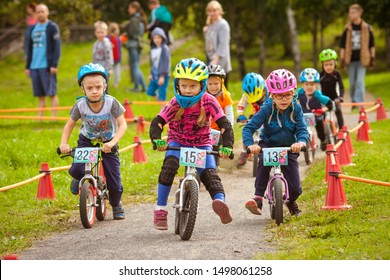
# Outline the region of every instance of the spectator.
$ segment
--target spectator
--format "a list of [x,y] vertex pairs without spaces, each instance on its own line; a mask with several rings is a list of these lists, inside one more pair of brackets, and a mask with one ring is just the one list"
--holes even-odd
[[114,79],[114,87],[118,87],[118,85],[120,80],[120,76],[121,68],[120,70],[121,58],[121,49],[120,30],[119,25],[116,23],[111,23],[110,22],[109,27],[108,37],[112,45],[112,50],[114,63],[113,67]]
[[125,27],[126,35],[128,39],[126,46],[128,51],[129,57],[129,63],[132,81],[134,82],[134,88],[131,89],[132,92],[146,91],[146,85],[144,76],[139,67],[141,51],[142,51],[142,47],[140,43],[140,39],[144,34],[147,23],[146,19],[145,14],[139,2],[133,0],[128,7],[128,11],[130,18]]
[[166,6],[162,5],[161,5],[159,0],[149,0],[148,3],[149,8],[151,12],[149,20],[149,24],[147,26],[148,31],[149,29],[150,38],[152,31],[153,33],[154,28],[159,27],[164,30],[165,35],[167,39],[167,45],[171,45],[173,42],[173,38],[171,35],[170,30],[172,26],[172,16]]
[[[27,58],[25,73],[26,75],[31,77],[34,96],[38,97],[38,108],[42,108],[46,107],[46,97],[49,96],[51,100],[51,107],[58,107],[59,101],[57,94],[57,69],[61,53],[60,31],[58,25],[54,22],[48,19],[49,15],[49,10],[47,6],[43,4],[36,5],[36,13],[38,21],[32,28],[29,36]],[[44,111],[38,111],[38,116],[42,116]],[[51,115],[55,116],[57,115],[57,111],[53,111]]]
[[230,27],[227,21],[223,17],[224,12],[221,4],[217,1],[211,1],[207,4],[206,11],[208,16],[207,17],[206,25],[203,29],[204,34],[205,38],[205,48],[207,57],[206,61],[208,65],[214,64],[215,65],[220,65],[224,69],[226,73],[226,77],[224,81],[226,89],[228,84],[228,74],[232,69],[231,65],[230,52]]
[[108,33],[108,27],[106,23],[102,21],[98,21],[94,23],[95,31],[95,35],[97,39],[93,46],[92,56],[94,64],[101,64],[106,70],[108,74],[108,78],[112,72],[112,68],[114,63],[112,50],[112,46],[109,39],[106,37]]
[[[340,43],[340,49],[341,69],[347,64],[347,72],[350,86],[351,102],[364,102],[365,88],[365,80],[366,70],[368,66],[374,67],[375,57],[375,49],[373,32],[371,26],[362,19],[363,8],[358,4],[354,4],[349,7],[349,12],[348,16],[350,21],[345,27]],[[358,108],[357,106],[353,106],[352,109]]]
[[26,19],[26,26],[24,36],[24,49],[25,55],[27,58],[28,48],[28,44],[29,38],[31,31],[32,27],[37,23],[37,18],[35,13],[36,5],[35,3],[30,3],[26,5],[26,10],[27,14]]

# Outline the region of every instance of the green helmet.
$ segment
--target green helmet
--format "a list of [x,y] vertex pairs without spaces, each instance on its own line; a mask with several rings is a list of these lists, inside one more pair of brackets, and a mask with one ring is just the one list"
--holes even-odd
[[332,60],[333,60],[337,61],[338,57],[337,52],[332,49],[326,49],[320,52],[322,53],[319,54],[319,58],[321,62]]

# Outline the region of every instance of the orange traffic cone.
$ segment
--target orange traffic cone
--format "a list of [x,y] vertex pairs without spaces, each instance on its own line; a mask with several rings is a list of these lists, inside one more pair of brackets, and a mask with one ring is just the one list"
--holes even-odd
[[16,254],[11,254],[3,256],[3,260],[18,260],[18,258]]
[[369,139],[369,126],[367,117],[364,108],[362,107],[360,111],[359,123],[362,122],[364,122],[363,126],[360,127],[357,133],[357,141],[363,141],[368,143],[370,144],[374,143]]
[[145,129],[144,118],[141,114],[141,116],[139,116],[137,122],[136,133],[144,134],[145,133]]
[[126,111],[125,112],[125,118],[128,119],[126,118],[134,119],[134,115],[131,109],[129,101],[126,98],[124,101],[124,107]]
[[350,136],[350,134],[347,127],[346,126],[342,126],[341,131],[345,133],[346,135],[346,144],[348,148],[349,154],[352,156],[356,155],[354,154],[354,150]]
[[134,143],[138,144],[134,149],[133,158],[133,162],[136,163],[140,163],[147,162],[147,158],[143,148],[142,143],[139,136],[135,136],[134,139]]
[[380,106],[377,110],[377,120],[383,120],[387,119],[387,115],[384,108],[383,103],[381,99],[377,99],[377,103],[381,105]]
[[327,193],[325,206],[322,207],[322,210],[341,210],[350,209],[352,206],[346,204],[346,199],[344,191],[342,184],[342,180],[337,177],[341,172],[340,166],[338,166],[335,157],[331,153],[330,157],[329,176]]
[[51,177],[51,171],[50,171],[48,163],[42,163],[40,173],[46,173],[45,177],[40,178],[38,184],[37,199],[47,199],[45,198],[51,199],[55,199],[55,194],[53,185]]
[[327,153],[326,162],[326,168],[325,181],[328,182],[329,182],[329,167],[331,163],[331,156],[332,154],[334,158],[336,163],[340,169],[340,165],[337,152],[335,149],[333,144],[327,144],[326,155]]
[[341,131],[339,131],[336,138],[337,138],[337,141],[342,141],[342,143],[338,149],[338,152],[340,165],[344,166],[347,165],[352,165],[351,156],[347,146],[345,133]]

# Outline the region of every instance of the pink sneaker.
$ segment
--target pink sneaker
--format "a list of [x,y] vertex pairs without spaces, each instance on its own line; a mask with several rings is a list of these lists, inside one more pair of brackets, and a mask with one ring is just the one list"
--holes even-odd
[[168,225],[167,221],[168,211],[164,210],[154,210],[154,227],[159,230],[166,230],[168,229]]
[[257,215],[261,215],[262,213],[262,199],[256,198],[255,199],[251,199],[249,200],[245,203],[245,207],[253,214]]
[[232,222],[232,217],[229,208],[226,203],[219,199],[217,199],[212,202],[212,207],[214,211],[220,218],[222,223],[225,224]]

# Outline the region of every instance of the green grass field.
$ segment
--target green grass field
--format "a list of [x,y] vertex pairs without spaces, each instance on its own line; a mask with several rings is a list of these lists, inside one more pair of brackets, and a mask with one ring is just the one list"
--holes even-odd
[[[389,209],[388,188],[352,182],[344,182],[347,199],[354,209],[347,211],[319,211],[325,200],[326,188],[322,181],[324,177],[324,163],[320,161],[310,169],[307,178],[303,183],[304,193],[301,198],[304,215],[301,219],[290,219],[278,229],[270,223],[268,230],[281,247],[280,253],[269,255],[258,254],[259,259],[389,259]],[[0,207],[0,223],[2,230],[0,234],[0,256],[10,253],[17,253],[31,245],[33,241],[61,231],[71,229],[78,221],[77,197],[72,195],[69,190],[70,177],[65,170],[51,174],[56,194],[56,200],[36,200],[36,195],[38,182],[31,183],[23,187],[0,193],[2,200]],[[0,165],[1,187],[16,183],[37,175],[42,162],[48,162],[52,168],[71,164],[70,158],[63,160],[56,155],[56,148],[59,144],[64,121],[4,120],[0,118],[0,129],[1,143],[5,152],[0,154]],[[155,188],[164,153],[153,152],[149,143],[144,146],[149,162],[142,164],[134,164],[131,150],[120,155],[124,189],[123,199],[125,204],[132,203],[151,202],[155,200]],[[388,142],[390,121],[384,121],[371,124],[374,146],[363,143],[354,143],[358,156],[353,158],[356,166],[343,168],[345,173],[389,182],[389,147]],[[3,79],[1,90],[0,108],[35,108],[37,100],[32,96],[30,80],[24,75],[24,63],[22,54],[17,54],[0,61],[0,67]],[[60,98],[60,106],[72,106],[76,97],[83,94],[77,86],[76,77],[78,69],[82,64],[89,62],[92,43],[64,44],[59,73],[58,93]],[[129,93],[130,83],[127,62],[127,53],[123,49],[122,72],[120,86],[116,88],[110,87],[110,93],[121,102],[125,99],[152,101],[153,99],[143,94]],[[367,89],[377,96],[382,98],[386,107],[390,108],[390,99],[384,90],[390,86],[389,73],[369,74],[367,80]],[[203,57],[202,44],[193,39],[174,52],[172,58],[172,66],[184,57]],[[146,120],[151,120],[159,111],[159,105],[141,106],[132,105],[135,116],[144,115]],[[234,101],[241,97],[241,83],[233,74],[229,85]],[[120,142],[120,146],[124,147],[133,143],[136,128],[135,124],[130,124],[126,135]],[[241,138],[241,129],[235,125],[236,141]],[[141,66],[146,78],[149,66],[146,62]],[[70,140],[75,146],[78,133],[74,131]],[[277,65],[288,62],[270,59],[270,64]],[[67,116],[69,111],[61,111],[58,116]],[[171,89],[168,94],[168,99],[174,95]],[[18,115],[37,115],[33,112]],[[140,138],[148,139],[147,133]]]

